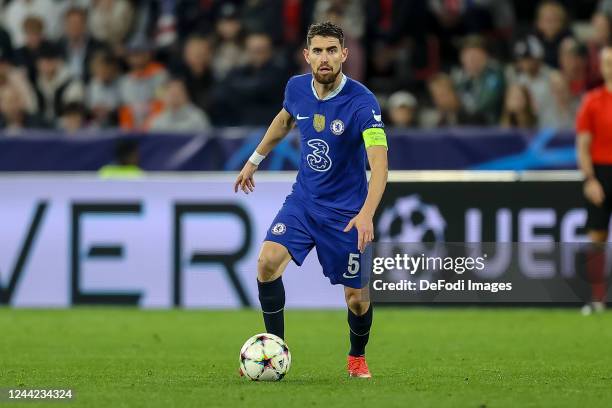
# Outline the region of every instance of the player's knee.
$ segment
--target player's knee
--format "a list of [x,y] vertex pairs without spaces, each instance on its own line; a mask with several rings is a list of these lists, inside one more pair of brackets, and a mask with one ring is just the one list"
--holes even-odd
[[345,294],[346,303],[348,307],[355,315],[360,316],[366,313],[368,310],[370,303],[369,301],[363,301],[360,291],[350,291]]
[[276,279],[282,273],[281,268],[283,260],[282,257],[278,256],[272,252],[262,251],[259,256],[258,261],[258,280],[261,282],[271,281]]
[[265,241],[263,246],[259,254],[258,261],[258,280],[261,282],[265,282],[272,281],[281,276],[286,266],[291,259],[291,257],[287,249],[282,245],[272,242]]

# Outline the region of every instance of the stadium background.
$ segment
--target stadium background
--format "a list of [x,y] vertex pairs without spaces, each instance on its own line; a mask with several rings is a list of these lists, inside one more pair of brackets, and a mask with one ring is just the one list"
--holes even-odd
[[[299,159],[298,132],[293,131],[260,166],[258,192],[248,197],[231,193],[232,178],[249,156],[282,103],[284,86],[288,77],[307,70],[301,55],[308,23],[329,19],[344,26],[350,57],[343,70],[367,84],[379,98],[388,132],[391,180],[378,214],[396,207],[403,196],[437,208],[442,218],[429,233],[423,232],[431,223],[415,207],[393,231],[376,231],[386,240],[465,241],[586,241],[574,143],[573,119],[583,94],[602,82],[597,67],[599,49],[610,41],[610,1],[533,3],[500,1],[180,1],[12,1],[4,3],[0,65],[0,187],[3,230],[0,263],[3,303],[18,306],[62,306],[85,303],[131,303],[149,307],[257,305],[254,274],[259,243],[291,184]],[[342,306],[342,301],[319,275],[316,257],[311,256],[303,271],[287,273],[288,286],[306,290],[289,298],[289,306]],[[475,208],[483,214],[483,233],[476,234],[466,215]],[[496,224],[500,212],[511,211],[511,231]],[[539,210],[535,223],[523,226],[524,211]],[[134,296],[111,295],[115,291],[127,291]],[[139,239],[144,234],[157,237],[152,241]],[[487,191],[509,191],[492,196]]]
[[[155,0],[8,0],[0,9],[0,305],[1,347],[0,386],[74,386],[86,405],[147,406],[238,405],[258,394],[235,378],[237,350],[245,338],[261,330],[255,279],[257,251],[265,231],[290,188],[300,153],[295,131],[265,160],[256,177],[258,190],[249,197],[232,193],[233,180],[281,106],[286,79],[307,69],[301,58],[306,29],[312,21],[332,20],[344,26],[350,57],[343,71],[368,85],[380,101],[389,139],[390,181],[375,221],[378,236],[400,240],[529,242],[534,241],[585,242],[583,202],[574,149],[574,117],[583,94],[602,82],[597,70],[599,49],[612,37],[612,1],[576,0],[538,2],[491,0]],[[326,283],[313,253],[302,268],[289,267],[286,276],[289,341],[297,364],[270,401],[289,405],[317,404],[322,394],[331,406],[371,403],[453,406],[538,406],[609,406],[609,315],[583,321],[576,310],[488,309],[431,310],[411,307],[379,309],[370,349],[375,381],[366,387],[341,381],[349,396],[332,387],[344,373],[344,303],[341,290]],[[383,210],[397,209],[405,197],[418,203],[394,231],[382,231],[378,221]],[[418,209],[435,205],[444,221],[428,220]],[[87,308],[96,305],[178,310]],[[326,347],[313,347],[322,338],[329,342]],[[330,358],[327,348],[340,357]]]

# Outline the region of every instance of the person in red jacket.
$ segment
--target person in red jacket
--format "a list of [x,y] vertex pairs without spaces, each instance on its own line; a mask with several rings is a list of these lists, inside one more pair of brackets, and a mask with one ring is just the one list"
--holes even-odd
[[[586,225],[591,241],[601,246],[608,241],[609,222],[612,210],[612,46],[605,46],[601,52],[601,71],[605,84],[589,92],[585,97],[577,117],[577,150],[579,167],[584,177],[584,194],[587,200],[587,208],[588,216]],[[602,310],[605,303],[606,287],[604,268],[605,264],[605,251],[595,249],[589,255],[587,266],[587,272],[592,285],[592,303],[582,310],[588,313],[593,310]]]

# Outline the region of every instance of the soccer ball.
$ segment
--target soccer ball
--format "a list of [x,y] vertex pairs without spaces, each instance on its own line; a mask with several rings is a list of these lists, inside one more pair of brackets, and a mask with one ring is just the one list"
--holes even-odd
[[254,381],[277,381],[282,379],[289,370],[291,363],[291,356],[288,348],[284,341],[279,337],[275,335],[267,333],[262,333],[253,336],[247,340],[241,348],[239,360],[241,372],[248,378]]

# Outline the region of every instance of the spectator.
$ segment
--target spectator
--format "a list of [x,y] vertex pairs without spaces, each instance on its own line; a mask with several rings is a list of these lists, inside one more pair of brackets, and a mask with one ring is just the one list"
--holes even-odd
[[542,43],[544,50],[544,62],[555,69],[559,66],[558,49],[563,39],[572,35],[571,31],[568,27],[568,17],[565,8],[558,1],[552,0],[544,0],[539,6],[537,10],[536,25],[536,34]]
[[4,55],[4,50],[0,49],[0,90],[6,87],[12,87],[16,89],[21,96],[21,102],[28,113],[34,113],[37,108],[36,98],[30,82],[28,80],[24,70],[14,67],[9,55]]
[[244,49],[242,45],[242,26],[238,14],[238,9],[231,3],[226,3],[221,7],[219,19],[216,24],[216,34],[215,57],[213,60],[213,69],[215,77],[219,79],[224,79],[231,69],[244,64],[245,60],[244,53]]
[[121,128],[127,130],[146,129],[152,117],[161,110],[162,104],[158,98],[161,87],[166,81],[168,76],[165,67],[161,64],[153,60],[152,49],[151,45],[143,43],[136,43],[128,47],[128,55],[127,60],[129,67],[129,72],[122,77],[119,84],[122,104],[119,113],[119,121]]
[[271,39],[267,34],[250,34],[246,40],[246,47],[247,65],[233,69],[226,79],[215,91],[215,117],[219,124],[266,125],[276,114],[282,103],[284,85],[288,75],[281,61],[274,60]]
[[104,48],[104,44],[89,36],[87,25],[87,11],[80,8],[69,8],[64,17],[64,31],[62,39],[60,41],[60,46],[66,51],[67,66],[72,77],[81,79],[85,82],[89,82],[90,74],[89,69],[91,58],[94,53]]
[[493,22],[491,14],[476,1],[468,0],[427,0],[427,5],[432,18],[431,30],[435,33],[439,41],[441,51],[441,55],[445,60],[446,66],[456,60],[456,39],[470,34],[474,34],[493,30]]
[[87,116],[85,106],[78,102],[70,102],[63,108],[61,116],[58,121],[57,125],[57,129],[64,131],[67,135],[73,135],[86,129],[87,125]]
[[84,88],[82,83],[79,79],[72,77],[62,58],[62,52],[56,45],[48,45],[40,49],[37,61],[37,67],[38,75],[35,88],[37,98],[39,115],[47,122],[52,123],[60,116],[62,107],[70,102],[82,102],[84,95]]
[[211,66],[214,52],[213,44],[210,38],[196,35],[187,39],[183,49],[182,61],[174,70],[174,75],[183,79],[185,83],[190,99],[194,104],[205,112],[210,110],[211,91],[214,80]]
[[588,83],[588,52],[587,48],[572,37],[568,37],[561,42],[559,53],[559,70],[566,80],[569,85],[571,93],[575,97],[581,97],[585,91],[592,85]]
[[339,16],[339,23],[343,28],[345,36],[349,36],[358,40],[361,39],[365,31],[365,14],[364,16],[365,5],[363,0],[317,0],[314,9],[313,21],[318,22],[322,22],[327,20],[327,15],[330,9],[334,9]]
[[507,88],[501,120],[501,126],[508,128],[534,129],[537,125],[537,117],[534,110],[531,96],[526,86],[515,83],[511,85]]
[[515,65],[508,70],[508,82],[515,83],[526,87],[532,98],[533,106],[536,112],[540,112],[550,101],[550,75],[553,70],[543,63],[544,50],[538,38],[534,35],[530,35],[525,38],[516,42],[514,50]]
[[23,25],[24,39],[25,43],[15,51],[15,64],[26,68],[29,80],[33,83],[35,83],[37,74],[36,63],[40,49],[52,45],[50,41],[46,40],[44,34],[44,20],[37,16],[29,16],[24,20]]
[[59,22],[60,22],[63,9],[53,0],[13,0],[4,7],[4,26],[10,34],[14,48],[22,47],[25,43],[25,39],[23,29],[23,24],[25,19],[30,16],[37,16],[44,21],[45,37],[55,40],[59,37],[61,29]]
[[459,97],[454,87],[453,81],[449,75],[441,73],[434,76],[428,83],[429,90],[434,106],[433,110],[424,113],[422,120],[422,125],[427,128],[456,126],[476,122],[476,118],[470,117],[461,105]]
[[469,36],[464,39],[460,54],[461,67],[453,72],[453,79],[463,106],[469,115],[474,118],[484,118],[486,124],[492,125],[498,123],[503,100],[504,88],[504,78],[497,64],[491,61],[483,38],[476,36]]
[[105,52],[99,52],[92,58],[91,65],[92,78],[87,86],[85,99],[87,108],[91,111],[92,119],[96,126],[103,128],[117,125],[117,114],[121,103],[119,83],[119,64],[116,58],[110,54]]
[[603,47],[612,43],[612,17],[602,12],[597,12],[592,16],[591,23],[593,30],[593,35],[587,43],[589,58],[588,68],[589,70],[588,78],[589,83],[593,86],[601,85],[603,82],[600,69],[600,59],[601,51]]
[[0,127],[5,135],[14,136],[21,134],[25,129],[38,128],[42,128],[46,125],[38,117],[27,112],[22,93],[16,88],[12,86],[8,86],[0,89]]
[[164,100],[164,108],[152,121],[150,130],[155,131],[197,132],[210,129],[210,121],[204,112],[192,104],[189,99],[185,84],[181,79],[172,79],[165,85]]
[[558,129],[564,129],[568,130],[574,128],[574,122],[580,99],[572,96],[569,84],[563,75],[557,71],[551,72],[551,93],[552,99],[549,103],[547,109],[543,110],[539,117],[540,127]]
[[101,179],[130,179],[142,177],[143,172],[139,165],[140,160],[139,145],[136,140],[119,140],[116,144],[114,154],[116,159],[111,163],[106,165],[99,169],[98,174]]
[[391,126],[399,127],[403,128],[414,127],[416,126],[417,112],[416,113],[417,103],[416,98],[410,93],[406,91],[397,91],[390,96],[387,103],[388,109],[388,114]]
[[125,39],[128,33],[131,28],[134,16],[134,9],[131,3],[126,0],[94,0],[93,6],[90,12],[89,25],[89,29],[92,35],[97,41],[105,43],[109,45],[114,49],[120,46]]

